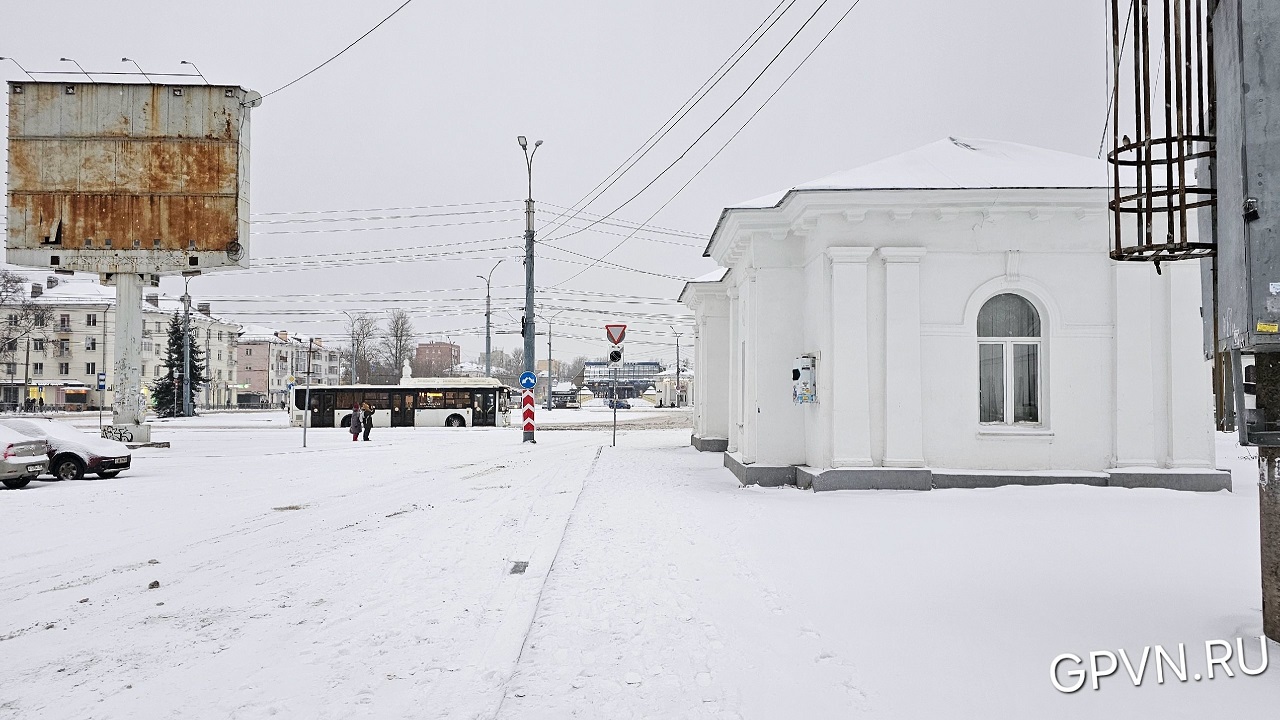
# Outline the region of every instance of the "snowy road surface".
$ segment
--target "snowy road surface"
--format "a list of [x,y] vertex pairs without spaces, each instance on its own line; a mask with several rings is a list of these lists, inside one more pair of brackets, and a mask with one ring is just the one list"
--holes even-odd
[[137,451],[133,470],[115,479],[38,484],[0,494],[8,542],[0,570],[0,718],[847,718],[1052,718],[1221,717],[1262,714],[1280,706],[1280,667],[1257,676],[1156,684],[1153,665],[1136,688],[1122,668],[1093,689],[1062,695],[1049,684],[1048,664],[1059,653],[1124,649],[1136,658],[1147,645],[1187,643],[1190,664],[1203,664],[1203,641],[1260,635],[1256,501],[1247,452],[1223,442],[1220,455],[1237,471],[1237,493],[1201,494],[1081,487],[817,494],[791,489],[740,488],[715,456],[687,448],[688,430],[624,430],[615,449],[601,430],[541,432],[537,446],[520,445],[518,430],[379,429],[372,442],[355,444],[341,431],[312,431],[306,451],[274,415],[225,414],[159,425],[155,435],[174,447]]

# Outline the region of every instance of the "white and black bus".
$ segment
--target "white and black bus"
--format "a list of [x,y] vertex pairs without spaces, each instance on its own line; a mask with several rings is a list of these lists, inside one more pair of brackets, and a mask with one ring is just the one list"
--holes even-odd
[[439,427],[508,426],[510,388],[491,378],[410,378],[402,385],[369,385],[311,386],[310,391],[310,408],[307,412],[307,388],[295,386],[291,411],[291,425],[301,427],[305,417],[309,417],[309,427],[350,427],[352,408],[366,402],[374,408],[374,427]]

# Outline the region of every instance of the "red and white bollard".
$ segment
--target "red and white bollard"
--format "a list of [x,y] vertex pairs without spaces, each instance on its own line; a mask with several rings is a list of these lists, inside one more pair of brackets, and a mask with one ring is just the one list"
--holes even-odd
[[521,404],[522,408],[524,440],[531,442],[536,442],[533,438],[535,428],[534,393],[530,388],[523,391]]

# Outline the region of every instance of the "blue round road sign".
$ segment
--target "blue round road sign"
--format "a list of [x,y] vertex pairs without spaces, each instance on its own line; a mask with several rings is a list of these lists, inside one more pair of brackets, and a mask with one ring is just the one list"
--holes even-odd
[[537,383],[537,376],[532,372],[525,371],[527,372],[522,373],[519,379],[519,382],[522,388],[531,389],[535,387]]

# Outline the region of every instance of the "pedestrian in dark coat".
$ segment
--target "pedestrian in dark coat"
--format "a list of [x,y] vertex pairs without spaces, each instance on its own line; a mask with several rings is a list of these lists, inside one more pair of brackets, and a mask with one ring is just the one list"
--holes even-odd
[[370,432],[373,425],[373,417],[375,410],[373,406],[367,402],[363,404],[362,410],[363,440],[368,441],[370,438]]
[[350,431],[352,435],[352,441],[359,441],[362,426],[362,408],[357,404],[353,404],[350,419]]

